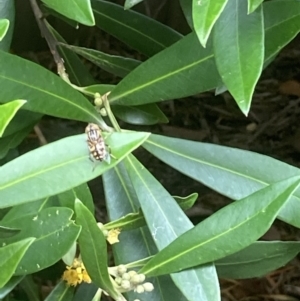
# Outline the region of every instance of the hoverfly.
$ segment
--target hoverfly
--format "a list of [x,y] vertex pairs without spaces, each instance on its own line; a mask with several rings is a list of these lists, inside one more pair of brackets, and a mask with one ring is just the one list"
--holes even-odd
[[89,123],[86,128],[85,131],[88,137],[87,141],[90,154],[90,158],[93,162],[93,159],[99,161],[105,161],[110,164],[110,152],[109,148],[105,143],[104,139],[102,136],[102,132],[100,128],[97,124],[91,123]]

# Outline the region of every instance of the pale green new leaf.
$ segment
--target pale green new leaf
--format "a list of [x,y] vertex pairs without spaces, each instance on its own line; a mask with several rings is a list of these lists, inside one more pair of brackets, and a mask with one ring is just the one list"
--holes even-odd
[[215,64],[212,50],[209,44],[206,48],[202,48],[195,33],[191,33],[173,45],[149,59],[140,65],[129,74],[116,86],[108,97],[111,103],[127,105],[139,105],[188,96],[215,88],[219,83],[219,76]]
[[193,9],[192,7],[193,15],[193,21],[194,29],[202,46],[205,47],[210,34],[213,27],[223,10],[228,0],[193,0]]
[[[133,156],[129,156],[126,161],[128,170],[132,183],[137,195],[149,229],[153,237],[155,243],[160,252],[184,233],[193,227],[193,225],[176,202],[164,188],[148,171],[145,167],[136,160]],[[219,284],[215,268],[213,264],[207,264],[207,265],[194,269],[170,275],[173,280],[184,296],[189,300],[198,300],[200,295],[203,301],[220,300]]]
[[264,0],[248,0],[248,14],[252,13],[253,12],[261,5]]
[[67,283],[63,281],[60,281],[54,288],[44,301],[72,301],[75,289],[75,288],[69,285],[67,285]]
[[126,10],[121,6],[107,1],[97,0],[92,0],[93,9],[97,26],[131,47],[148,56],[151,56],[165,49],[182,38],[182,35],[171,28],[153,19],[132,10]]
[[[241,199],[262,188],[272,183],[280,181],[288,177],[292,177],[300,174],[299,169],[269,157],[260,154],[238,149],[216,145],[185,140],[155,135],[151,135],[147,141],[143,146],[149,151],[163,161],[184,174],[206,185],[216,191],[232,199],[237,200]],[[300,209],[300,191],[298,190],[283,209],[282,209],[277,217],[296,227],[300,227],[299,213]]]
[[234,98],[242,112],[247,115],[249,111],[255,86],[260,76],[262,70],[264,59],[264,28],[262,7],[251,14],[247,16],[247,1],[232,0],[227,2],[227,4],[225,8],[215,25],[213,38],[214,44],[214,52],[217,67],[224,83]]
[[6,51],[7,53],[11,47],[11,42],[13,34],[14,29],[15,17],[15,1],[7,0],[1,0],[0,3],[0,19],[5,19],[9,21],[9,27],[3,39],[0,43],[0,50]]
[[102,289],[106,291],[109,295],[115,299],[119,297],[120,293],[115,289],[111,280],[108,272],[107,257],[107,247],[106,240],[102,232],[98,226],[96,221],[93,215],[88,208],[84,206],[80,200],[76,199],[75,204],[76,220],[77,224],[82,225],[82,230],[80,234],[79,239],[80,253],[84,264],[86,268],[89,275],[94,283]]
[[42,210],[36,214],[27,214],[15,219],[1,222],[2,225],[9,227],[21,228],[21,232],[11,238],[0,238],[0,245],[16,242],[29,237],[35,237],[36,239],[31,245],[15,270],[15,275],[24,275],[36,272],[52,265],[61,259],[63,255],[67,252],[78,237],[80,231],[80,227],[74,224],[71,218],[74,212],[68,208],[56,207],[51,207]]
[[9,26],[9,20],[5,19],[0,19],[0,41],[2,41],[6,34],[8,30]]
[[125,0],[124,7],[124,9],[129,9],[139,3],[143,1],[144,0]]
[[174,272],[215,261],[234,253],[250,245],[263,235],[270,228],[278,213],[298,186],[300,182],[300,177],[298,176],[270,185],[258,191],[243,199],[230,204],[218,211],[178,238],[167,246],[152,258],[140,271],[150,276],[165,274]]
[[247,278],[261,277],[270,272],[283,266],[295,257],[300,251],[300,242],[286,241],[259,241],[236,253],[215,262],[219,277],[226,278],[240,279]]
[[0,136],[1,138],[6,128],[15,115],[16,113],[26,102],[25,100],[15,100],[0,106]]
[[88,26],[92,26],[95,25],[94,15],[93,14],[91,6],[90,0],[71,0],[67,1],[55,0],[42,0],[48,7],[54,10],[70,19],[74,20],[80,23]]
[[70,189],[88,181],[98,176],[114,166],[126,156],[145,141],[150,133],[136,132],[128,132],[126,133],[115,133],[108,135],[105,141],[110,147],[113,156],[110,164],[104,161],[91,162],[87,142],[87,136],[84,134],[68,137],[44,146],[29,152],[19,157],[0,167],[0,174],[5,174],[5,177],[0,178],[0,208],[8,207],[32,201],[54,195]]
[[24,255],[32,243],[34,242],[35,238],[30,237],[2,247],[0,247],[0,267],[1,271],[0,276],[0,288],[2,288],[10,279],[15,271],[16,268]]
[[0,71],[0,80],[1,92],[0,103],[5,103],[17,98],[28,100],[23,107],[23,109],[63,118],[73,119],[83,121],[100,123],[104,129],[105,125],[100,115],[86,98],[57,76],[51,72],[38,65],[14,55],[0,51],[1,68]]

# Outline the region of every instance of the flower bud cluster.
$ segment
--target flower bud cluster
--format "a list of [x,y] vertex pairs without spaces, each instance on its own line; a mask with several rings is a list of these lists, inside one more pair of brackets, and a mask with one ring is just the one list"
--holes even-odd
[[151,292],[154,288],[153,284],[149,282],[144,282],[146,278],[144,274],[139,274],[135,271],[133,270],[127,271],[127,269],[125,265],[119,265],[117,268],[117,274],[115,280],[115,281],[121,288],[124,292],[133,290],[134,292],[138,293]]

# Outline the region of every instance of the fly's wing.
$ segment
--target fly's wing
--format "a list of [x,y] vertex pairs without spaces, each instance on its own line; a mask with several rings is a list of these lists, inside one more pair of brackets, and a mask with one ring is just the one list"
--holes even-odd
[[110,150],[108,146],[105,146],[105,155],[103,159],[103,160],[109,164],[110,164],[111,160]]

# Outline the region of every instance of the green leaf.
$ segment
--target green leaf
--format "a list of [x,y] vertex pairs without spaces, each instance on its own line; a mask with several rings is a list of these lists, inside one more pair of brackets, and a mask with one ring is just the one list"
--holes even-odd
[[[122,162],[114,168],[110,170],[103,175],[103,181],[106,199],[106,204],[110,221],[111,220],[116,220],[127,214],[138,211],[139,203],[137,197],[126,169]],[[158,253],[150,233],[148,229],[145,227],[139,229],[128,231],[122,231],[120,235],[120,242],[112,246],[113,248],[115,264],[122,264],[139,260],[148,257],[153,254]],[[149,294],[143,295],[143,301],[168,300],[187,301],[176,287],[169,276],[150,279],[154,286],[160,288],[154,290]],[[140,296],[135,292],[127,292],[128,300],[134,300]]]
[[5,174],[5,178],[0,178],[0,208],[8,207],[40,199],[63,192],[95,178],[114,166],[130,153],[144,142],[148,137],[150,133],[136,132],[128,132],[126,133],[115,133],[108,135],[105,141],[111,149],[112,154],[116,159],[112,158],[110,165],[106,162],[91,162],[89,155],[88,147],[85,134],[68,137],[41,147],[25,154],[0,167],[0,174]]
[[34,242],[35,238],[30,238],[24,239],[0,248],[0,267],[1,271],[0,276],[0,288],[2,288],[10,279],[15,271],[15,270],[25,253],[33,242]]
[[20,229],[11,228],[2,226],[0,226],[0,238],[4,238],[11,237],[19,233],[20,231]]
[[[272,183],[280,181],[288,177],[292,177],[300,174],[299,169],[269,157],[248,151],[209,144],[155,135],[151,135],[143,146],[154,155],[182,173],[202,183],[216,191],[232,199],[237,200],[241,199],[262,188]],[[300,189],[294,195],[289,202],[281,211],[278,217],[284,221],[296,227],[300,227],[300,222],[298,213],[300,210]]]
[[192,10],[193,14],[193,21],[194,29],[202,46],[205,47],[210,34],[213,27],[223,10],[228,0],[205,0],[203,1],[193,0],[193,6]]
[[141,62],[134,59],[113,55],[110,55],[103,52],[97,50],[74,46],[63,44],[59,44],[63,47],[69,49],[78,54],[82,56],[93,63],[97,66],[106,71],[120,77],[124,77],[125,76],[138,66]]
[[196,34],[192,33],[182,39],[173,45],[149,59],[140,65],[122,80],[109,95],[109,102],[126,105],[137,105],[161,101],[175,98],[179,98],[192,95],[215,88],[219,82],[219,76],[215,64],[212,51],[210,45],[205,49],[200,46]]
[[102,29],[133,48],[146,55],[151,56],[161,51],[181,39],[182,35],[170,28],[144,15],[131,10],[125,11],[123,7],[106,1],[96,0],[92,0],[92,4],[96,22],[96,26]]
[[86,283],[81,283],[77,290],[76,291],[73,301],[91,301],[95,295],[98,290],[98,288],[95,284],[91,283],[90,284]]
[[92,195],[88,186],[86,182],[70,190],[64,192],[58,195],[59,202],[62,207],[67,207],[73,210],[74,210],[75,198],[82,200],[83,203],[90,211],[93,215],[95,213],[95,209]]
[[75,288],[66,284],[66,282],[62,281],[60,281],[51,292],[44,301],[72,301],[75,289]]
[[[170,244],[184,233],[194,226],[183,212],[175,201],[158,181],[149,173],[147,169],[132,156],[128,156],[126,162],[128,162],[127,166],[130,177],[138,198],[150,231],[156,245],[160,251],[159,254]],[[173,280],[184,296],[189,300],[198,300],[200,293],[202,300],[220,300],[219,284],[215,268],[213,264],[208,265],[174,274],[170,275]],[[186,282],[190,282],[187,287]],[[192,286],[194,289],[190,290]]]
[[90,73],[87,68],[80,59],[74,52],[67,48],[62,46],[61,42],[66,44],[66,42],[54,28],[47,22],[45,24],[56,40],[61,43],[57,44],[57,48],[60,54],[64,61],[65,68],[71,82],[76,85],[81,86],[85,86],[90,85],[95,83],[94,79]]
[[93,98],[95,93],[99,93],[101,95],[105,94],[113,90],[115,86],[116,85],[102,84],[97,84],[89,86],[85,87],[81,87],[85,94],[86,93],[90,94],[91,98],[92,96]]
[[15,1],[7,0],[1,0],[0,3],[0,19],[7,19],[9,22],[9,26],[8,30],[5,35],[4,39],[0,42],[0,50],[7,51],[5,52],[9,51],[13,34],[15,19]]
[[125,10],[132,8],[134,6],[139,3],[143,1],[144,0],[125,0],[124,7]]
[[73,211],[68,208],[53,207],[42,210],[37,214],[27,214],[17,219],[1,222],[2,225],[9,227],[21,228],[21,232],[13,237],[4,239],[0,239],[1,245],[15,242],[28,237],[35,237],[36,239],[31,245],[15,271],[15,275],[21,275],[33,273],[52,265],[61,259],[64,254],[68,251],[73,243],[77,238],[80,231],[80,227],[76,225],[70,219],[73,213]]
[[21,276],[14,276],[16,277],[12,277],[4,286],[0,288],[0,299],[2,299],[8,295],[20,282],[25,277]]
[[248,0],[248,14],[252,13],[261,5],[264,0]]
[[216,264],[217,270],[219,277],[236,279],[260,277],[284,265],[294,258],[300,251],[300,242],[290,242],[286,241],[274,242],[269,242],[259,241],[236,253],[215,262]]
[[112,109],[115,115],[122,120],[130,124],[143,125],[151,125],[159,123],[167,123],[168,121],[167,117],[164,114],[157,105],[158,104],[152,103],[154,104],[148,104],[136,106],[128,106],[116,105],[112,105]]
[[1,138],[6,128],[15,115],[16,113],[20,108],[22,106],[26,103],[26,100],[16,100],[0,106],[1,117],[0,122],[0,136]]
[[[146,225],[146,222],[143,214],[141,210],[137,211],[139,212],[129,213],[115,220],[105,224],[103,228],[109,230],[115,228],[120,228],[123,230],[121,231],[136,229]],[[192,207],[196,200],[197,200],[198,194],[194,193],[186,197],[182,197],[174,196],[174,198],[182,210],[187,210]]]
[[0,41],[2,41],[6,34],[9,28],[9,20],[5,19],[0,19]]
[[34,281],[32,275],[26,275],[21,281],[19,286],[22,290],[27,296],[28,300],[33,301],[40,301],[40,292],[38,284]]
[[81,255],[84,264],[90,277],[95,284],[105,291],[111,296],[115,299],[119,297],[120,293],[115,289],[111,280],[108,272],[107,259],[107,247],[106,240],[102,232],[98,226],[94,217],[92,213],[82,203],[82,202],[77,199],[75,202],[76,222],[83,227],[79,237],[79,243]]
[[299,33],[300,29],[300,2],[293,0],[279,0],[275,1],[268,1],[263,4],[264,15],[265,29],[265,60],[268,62],[272,60],[281,50],[288,43]]
[[0,75],[1,95],[0,102],[4,103],[10,101],[16,97],[26,99],[27,103],[23,107],[24,109],[58,117],[72,119],[89,122],[97,122],[103,124],[103,121],[101,117],[87,99],[77,92],[61,79],[51,72],[31,62],[10,54],[0,51],[0,56],[1,64]]
[[247,15],[247,1],[232,0],[227,2],[226,7],[216,23],[213,37],[214,39],[214,49],[216,64],[223,81],[234,98],[242,112],[247,115],[249,111],[255,86],[261,74],[264,60],[264,36],[262,6],[251,14]]
[[92,26],[95,25],[95,22],[90,2],[90,0],[71,0],[67,1],[53,0],[42,0],[48,7],[67,17],[80,23],[88,26]]
[[189,25],[191,29],[193,29],[193,25],[192,10],[192,0],[181,0],[179,1],[183,12],[188,24]]
[[248,246],[264,234],[272,224],[281,208],[285,205],[291,195],[299,185],[300,181],[300,177],[298,176],[268,186],[237,202],[232,203],[218,211],[196,226],[182,235],[166,247],[156,255],[142,268],[140,272],[152,276],[180,271],[184,269],[214,261],[236,252]]

